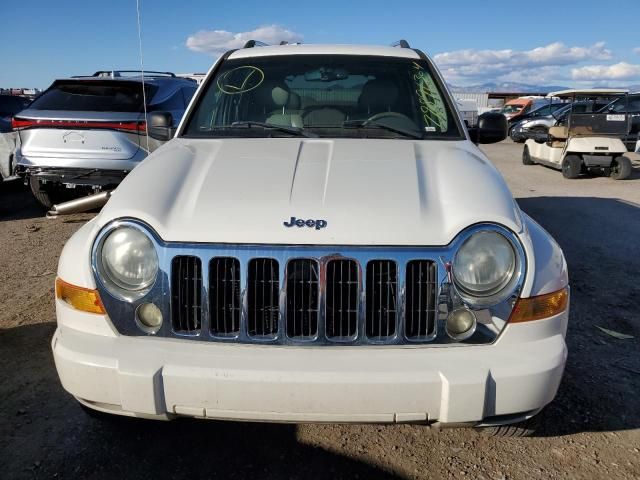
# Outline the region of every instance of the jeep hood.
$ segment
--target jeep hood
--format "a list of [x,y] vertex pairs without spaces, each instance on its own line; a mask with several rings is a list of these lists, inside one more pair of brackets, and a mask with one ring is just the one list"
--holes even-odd
[[[481,152],[469,142],[368,139],[339,139],[335,140],[287,138],[269,139],[178,139],[169,142],[146,159],[121,183],[97,219],[97,228],[116,218],[137,218],[147,223],[166,241],[262,244],[387,245],[446,245],[465,227],[480,222],[497,222],[517,232],[521,230],[520,212],[501,176]],[[305,220],[325,220],[325,228],[286,226],[293,217]]]

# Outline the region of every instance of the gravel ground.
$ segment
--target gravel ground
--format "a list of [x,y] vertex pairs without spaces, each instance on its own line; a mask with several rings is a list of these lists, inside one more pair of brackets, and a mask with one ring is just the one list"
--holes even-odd
[[[132,420],[105,424],[87,417],[59,384],[49,346],[55,327],[53,284],[58,256],[65,241],[91,214],[49,220],[21,185],[5,185],[0,188],[0,422],[0,478],[86,478],[97,479],[122,478],[472,478],[476,479],[609,478],[640,479],[640,325],[637,311],[640,306],[640,157],[636,156],[633,179],[617,182],[607,178],[563,179],[561,173],[539,166],[524,167],[520,162],[521,146],[506,142],[484,148],[505,177],[522,208],[546,228],[560,243],[568,259],[572,286],[572,308],[568,339],[570,354],[565,376],[557,399],[544,411],[543,425],[536,439],[490,439],[468,429],[436,431],[422,426],[281,425],[182,420],[169,423]],[[599,330],[596,326],[635,336],[631,339],[617,339]]]

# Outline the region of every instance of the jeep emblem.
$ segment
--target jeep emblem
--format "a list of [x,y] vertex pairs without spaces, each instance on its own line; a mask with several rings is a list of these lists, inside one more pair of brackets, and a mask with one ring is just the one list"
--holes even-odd
[[302,219],[299,219],[294,216],[292,216],[289,222],[283,222],[283,225],[289,228],[294,226],[301,227],[315,228],[317,230],[324,229],[327,225],[327,221],[319,219],[317,220],[310,219],[306,220]]

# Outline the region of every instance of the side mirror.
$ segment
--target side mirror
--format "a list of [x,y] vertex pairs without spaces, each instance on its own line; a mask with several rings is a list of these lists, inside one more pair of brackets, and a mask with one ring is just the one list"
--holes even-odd
[[175,133],[175,129],[173,127],[173,118],[171,113],[167,112],[153,112],[149,114],[147,126],[149,134],[152,138],[162,141],[167,141],[171,139]]
[[507,138],[508,121],[502,113],[486,112],[478,117],[478,122],[477,127],[469,130],[471,138],[474,143],[485,144],[497,143]]

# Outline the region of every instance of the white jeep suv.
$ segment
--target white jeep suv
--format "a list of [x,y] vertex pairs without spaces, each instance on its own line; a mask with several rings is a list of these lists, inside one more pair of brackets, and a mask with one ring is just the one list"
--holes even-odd
[[411,422],[441,425],[492,426],[495,433],[528,434],[530,419],[555,397],[567,357],[568,281],[566,265],[561,249],[545,231],[519,209],[500,174],[473,142],[493,143],[506,137],[506,119],[498,113],[481,116],[477,129],[467,131],[437,68],[422,52],[409,48],[320,45],[259,46],[253,43],[223,55],[211,69],[188,109],[173,139],[153,153],[120,184],[104,209],[69,240],[61,255],[56,283],[57,329],[51,345],[62,385],[86,408],[113,414],[166,419],[181,416],[218,419],[297,422]]

